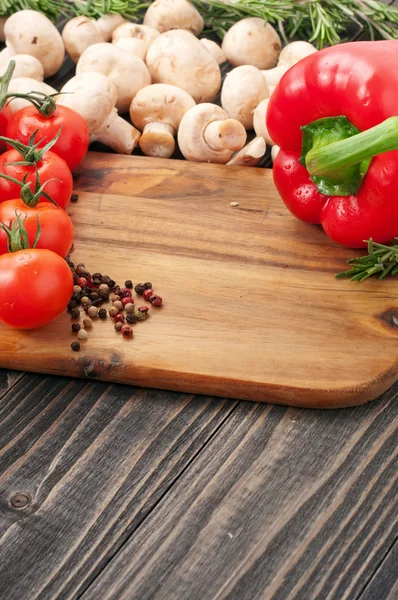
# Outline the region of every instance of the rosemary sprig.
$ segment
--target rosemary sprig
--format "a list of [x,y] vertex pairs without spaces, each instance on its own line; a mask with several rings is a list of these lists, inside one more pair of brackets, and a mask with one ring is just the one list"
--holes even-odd
[[[367,241],[368,255],[351,259],[346,262],[351,266],[349,270],[337,274],[335,278],[344,278],[348,277],[354,281],[363,281],[372,276],[378,275],[378,279],[382,279],[389,275],[390,276],[398,275],[398,243],[390,246],[377,243],[371,239]],[[398,238],[394,238],[394,242],[398,242]]]
[[128,20],[133,21],[139,20],[143,15],[146,9],[151,3],[151,1],[143,2],[136,0],[76,0],[70,3],[69,8],[70,12],[73,16],[84,15],[95,19],[107,14],[119,14]]
[[56,22],[56,21],[60,15],[67,15],[69,4],[66,0],[0,0],[0,16],[9,16],[18,11],[27,9],[34,10],[44,13],[51,21]]

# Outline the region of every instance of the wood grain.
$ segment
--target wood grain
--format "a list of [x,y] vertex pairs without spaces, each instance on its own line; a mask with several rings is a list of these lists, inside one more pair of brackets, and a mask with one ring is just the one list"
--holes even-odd
[[[70,207],[76,233],[74,261],[85,262],[91,271],[106,272],[117,280],[154,281],[155,289],[165,300],[164,307],[135,328],[135,338],[130,343],[117,337],[110,323],[98,323],[80,354],[70,351],[70,321],[67,315],[39,331],[21,333],[1,328],[0,367],[88,377],[186,392],[301,405],[324,406],[352,405],[372,399],[390,386],[397,378],[397,333],[398,311],[395,281],[368,281],[362,285],[333,278],[353,252],[333,245],[320,229],[299,222],[285,210],[274,188],[270,170],[218,165],[199,165],[186,162],[99,154],[89,155],[75,184],[80,196],[78,203]],[[239,201],[239,207],[230,207],[230,201]]]
[[382,400],[361,408],[330,412],[269,407],[242,402],[201,453],[83,596],[82,600],[119,599],[159,600],[200,598],[204,600],[291,600],[296,599],[353,600],[358,597],[396,538],[398,522],[397,448],[398,438],[398,388],[387,393]]
[[[396,600],[398,597],[398,540],[392,548],[385,559],[380,566],[369,584],[361,595],[359,600]],[[398,537],[398,529],[397,531],[397,539]]]
[[[74,598],[80,588],[89,582],[145,518],[168,489],[222,424],[237,404],[233,401],[214,400],[162,392],[148,392],[130,387],[35,375],[26,377],[16,384],[11,393],[0,402],[0,596],[6,600]],[[23,495],[30,500],[24,508],[14,508],[16,494]]]

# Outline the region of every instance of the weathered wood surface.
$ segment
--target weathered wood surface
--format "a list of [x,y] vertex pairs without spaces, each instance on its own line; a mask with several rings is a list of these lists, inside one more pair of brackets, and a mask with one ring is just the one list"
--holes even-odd
[[[162,310],[151,309],[151,318],[135,327],[135,338],[129,342],[116,335],[110,322],[96,323],[80,353],[71,352],[70,319],[66,313],[47,327],[31,332],[20,332],[1,327],[0,366],[63,375],[82,376],[172,390],[299,405],[334,407],[362,403],[384,392],[397,378],[398,307],[396,298],[397,282],[370,280],[362,284],[335,279],[334,274],[343,268],[352,251],[334,245],[321,230],[292,218],[273,187],[271,170],[211,165],[138,157],[126,157],[95,153],[88,156],[75,183],[80,200],[69,208],[75,227],[74,262],[84,262],[90,270],[108,273],[117,281],[154,281],[155,289],[165,300]],[[230,201],[239,201],[239,206],[231,208]]]
[[[398,422],[397,386],[368,406],[332,411],[305,410],[186,396],[76,380],[28,375],[0,400],[0,595],[8,600],[42,600],[163,599],[219,598],[288,600],[293,598],[346,600],[358,599],[376,571],[397,538],[398,514],[397,462]],[[18,492],[30,500],[25,508],[11,507]],[[391,565],[387,590],[395,584]]]
[[[396,541],[385,559],[381,564],[376,573],[364,591],[359,600],[396,600],[398,597],[398,539]],[[398,529],[396,532],[396,539],[398,536]]]

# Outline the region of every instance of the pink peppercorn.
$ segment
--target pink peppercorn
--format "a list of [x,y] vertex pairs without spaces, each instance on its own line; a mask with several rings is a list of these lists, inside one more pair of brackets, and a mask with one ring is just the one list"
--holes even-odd
[[145,300],[149,300],[153,293],[152,289],[146,289],[143,293],[142,295]]
[[149,311],[149,307],[145,306],[142,306],[138,308],[138,311],[143,313],[147,313]]
[[152,295],[149,299],[149,300],[152,305],[156,307],[160,307],[162,304],[162,299],[161,297],[156,295]]
[[122,301],[123,306],[125,306],[130,303],[133,304],[134,304],[134,298],[133,300],[131,296],[126,296],[121,298],[121,303]]
[[123,337],[128,338],[132,338],[133,336],[133,329],[129,326],[127,325],[122,327],[122,333]]
[[87,284],[87,279],[83,277],[79,277],[77,280],[77,285],[81,287],[82,288],[86,286]]
[[120,289],[119,295],[121,299],[127,297],[131,297],[132,295],[132,294],[131,290],[125,287]]
[[123,314],[121,313],[117,313],[113,318],[115,322],[119,322],[123,323],[125,322],[125,318]]

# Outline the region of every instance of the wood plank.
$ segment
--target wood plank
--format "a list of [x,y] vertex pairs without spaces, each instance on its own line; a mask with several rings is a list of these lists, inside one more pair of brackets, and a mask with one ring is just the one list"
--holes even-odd
[[[11,398],[5,397],[0,403],[0,596],[6,600],[72,598],[87,580],[91,580],[153,508],[162,496],[234,409],[236,402],[194,397],[162,392],[137,390],[129,387],[34,375],[26,377],[13,388]],[[12,505],[26,501],[23,509]]]
[[15,384],[18,381],[25,375],[21,372],[14,371],[2,369],[0,369],[0,398],[8,392]]
[[[75,184],[81,199],[70,208],[76,231],[74,261],[86,263],[90,270],[106,272],[117,280],[154,281],[156,291],[165,298],[164,307],[135,328],[135,338],[129,342],[117,337],[109,321],[95,327],[80,354],[70,351],[70,319],[66,314],[42,330],[21,333],[0,327],[3,342],[0,349],[0,366],[4,367],[107,380],[186,392],[303,405],[334,407],[362,403],[385,391],[397,378],[398,365],[397,354],[398,315],[395,280],[369,280],[361,284],[333,278],[353,252],[333,244],[319,228],[300,223],[287,212],[274,188],[271,170],[219,165],[200,165],[178,161],[90,153]],[[230,207],[230,201],[239,201],[239,207]]]
[[323,600],[355,599],[393,543],[398,521],[398,420],[398,389],[396,388],[375,403],[362,408],[330,412],[288,409],[241,403],[217,434],[82,597],[87,600],[128,598],[132,600],[163,600],[167,599],[290,600],[300,598]]
[[[398,540],[392,548],[385,559],[380,566],[369,584],[360,596],[360,600],[396,600],[398,597]],[[398,536],[398,528],[397,530],[397,538]]]

